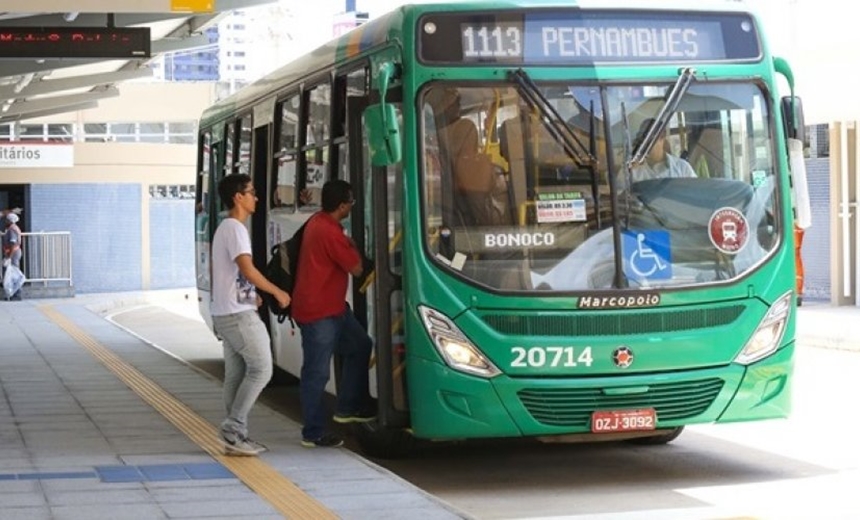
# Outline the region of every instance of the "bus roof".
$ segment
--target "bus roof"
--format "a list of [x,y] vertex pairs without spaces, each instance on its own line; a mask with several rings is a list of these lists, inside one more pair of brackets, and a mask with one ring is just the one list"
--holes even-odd
[[303,78],[310,77],[388,43],[401,40],[404,20],[409,19],[415,11],[462,11],[496,9],[527,9],[561,7],[569,8],[608,9],[634,10],[638,9],[663,10],[741,12],[752,12],[744,2],[714,1],[697,2],[691,5],[689,0],[666,0],[658,2],[651,0],[544,0],[537,2],[530,0],[474,0],[470,2],[437,0],[403,5],[354,29],[349,32],[286,64],[205,110],[201,117],[201,129],[206,127],[264,98],[272,95],[274,91],[294,83]]

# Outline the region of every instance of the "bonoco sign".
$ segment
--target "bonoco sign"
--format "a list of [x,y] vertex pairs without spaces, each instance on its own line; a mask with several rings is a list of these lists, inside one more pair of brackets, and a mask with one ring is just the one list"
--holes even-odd
[[7,143],[0,143],[0,168],[6,169],[25,168],[72,168],[74,164],[74,145],[70,144],[30,143],[11,142]]

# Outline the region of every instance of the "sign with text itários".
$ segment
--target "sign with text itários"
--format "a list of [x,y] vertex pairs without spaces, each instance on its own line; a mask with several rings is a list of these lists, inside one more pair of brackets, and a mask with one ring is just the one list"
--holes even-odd
[[30,143],[9,142],[0,144],[0,168],[4,169],[27,168],[72,168],[74,164],[74,144],[68,144]]

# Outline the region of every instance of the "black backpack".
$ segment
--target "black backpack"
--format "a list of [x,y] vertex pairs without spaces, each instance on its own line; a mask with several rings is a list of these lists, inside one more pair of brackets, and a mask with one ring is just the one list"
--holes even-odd
[[[271,252],[272,256],[266,266],[265,274],[268,280],[292,296],[296,278],[299,254],[305,228],[304,223],[291,238],[273,247]],[[278,323],[283,323],[287,318],[291,318],[291,307],[292,303],[285,308],[281,308],[276,300],[272,295],[266,294],[267,304],[272,314],[277,317]]]

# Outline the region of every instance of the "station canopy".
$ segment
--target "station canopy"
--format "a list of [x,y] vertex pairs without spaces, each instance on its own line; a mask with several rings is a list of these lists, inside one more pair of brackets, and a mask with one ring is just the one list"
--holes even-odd
[[[0,123],[30,119],[96,107],[99,100],[119,95],[118,83],[153,76],[149,62],[164,53],[191,50],[209,45],[205,30],[231,11],[269,3],[274,0],[136,0],[130,3],[110,0],[3,0],[0,13]],[[71,11],[55,12],[60,4]]]

